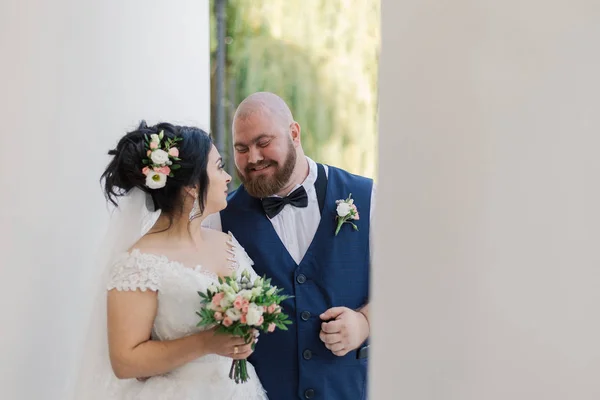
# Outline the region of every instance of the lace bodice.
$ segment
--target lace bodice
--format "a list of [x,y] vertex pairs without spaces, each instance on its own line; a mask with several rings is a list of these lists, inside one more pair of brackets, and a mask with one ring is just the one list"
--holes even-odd
[[[196,313],[201,307],[198,291],[204,292],[212,284],[218,282],[218,276],[200,265],[190,269],[179,262],[170,260],[166,256],[147,253],[134,249],[118,258],[113,267],[107,289],[127,290],[158,291],[158,308],[153,328],[153,338],[160,340],[170,340],[186,336],[201,330],[197,325],[199,318]],[[257,276],[252,267],[253,263],[237,240],[230,232],[229,245],[231,268],[239,274],[244,270],[248,270],[253,279]]]

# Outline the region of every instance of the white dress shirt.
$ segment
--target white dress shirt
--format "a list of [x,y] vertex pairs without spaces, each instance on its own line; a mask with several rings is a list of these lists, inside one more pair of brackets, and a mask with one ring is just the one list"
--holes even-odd
[[[270,220],[277,234],[291,256],[298,265],[307,251],[317,231],[321,216],[316,191],[314,184],[317,177],[317,163],[308,157],[306,157],[309,165],[309,174],[302,184],[308,196],[308,206],[303,208],[296,207],[286,204],[280,213]],[[219,212],[206,217],[202,224],[205,227],[221,231],[222,227]],[[372,232],[375,201],[375,185],[373,185],[371,196],[370,221],[370,256],[372,260],[373,248]],[[328,170],[327,165],[324,165],[325,172],[328,177]],[[301,185],[296,185],[290,192],[299,187]],[[356,205],[360,214],[360,204]]]

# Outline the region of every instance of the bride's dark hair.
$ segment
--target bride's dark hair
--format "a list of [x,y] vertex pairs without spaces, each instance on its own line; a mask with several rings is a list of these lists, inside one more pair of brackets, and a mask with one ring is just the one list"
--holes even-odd
[[[116,198],[123,195],[136,187],[151,195],[155,208],[171,216],[176,209],[183,210],[183,203],[181,193],[181,189],[186,186],[198,185],[199,189],[198,197],[200,212],[204,212],[208,182],[207,168],[208,158],[213,142],[208,133],[197,127],[179,126],[164,122],[153,126],[147,126],[143,120],[137,129],[127,133],[120,139],[115,149],[110,150],[108,154],[113,156],[101,177],[104,182],[104,193],[107,200],[117,206]],[[179,149],[180,168],[173,172],[174,176],[167,178],[166,186],[156,189],[151,189],[146,186],[146,177],[142,171],[145,166],[142,161],[147,158],[145,144],[145,136],[149,137],[153,134],[158,134],[164,131],[164,140],[177,138],[182,138],[174,145]]]

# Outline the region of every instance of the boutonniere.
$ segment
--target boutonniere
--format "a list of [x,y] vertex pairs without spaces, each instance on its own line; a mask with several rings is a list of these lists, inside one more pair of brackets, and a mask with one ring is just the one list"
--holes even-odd
[[336,237],[341,227],[345,223],[349,223],[354,229],[354,230],[358,231],[358,227],[350,220],[359,220],[359,214],[356,206],[350,194],[347,199],[336,200],[337,207],[336,210],[337,215],[336,217],[337,223],[337,227],[335,233]]

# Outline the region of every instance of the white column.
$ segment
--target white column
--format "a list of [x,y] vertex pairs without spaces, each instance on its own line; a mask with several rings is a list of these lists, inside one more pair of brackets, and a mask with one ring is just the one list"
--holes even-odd
[[163,121],[196,125],[208,130],[210,109],[209,58],[209,9],[207,0],[145,1],[2,0],[0,7],[0,98],[1,164],[0,183],[0,305],[0,399],[63,399],[64,379],[74,357],[72,340],[79,332],[80,305],[73,301],[85,285],[91,258],[106,225],[105,204],[98,180],[108,160],[106,153],[126,131],[136,127],[142,118],[150,124]]
[[373,399],[447,400],[566,399],[591,400],[600,397],[600,2],[579,0],[564,2],[528,0],[491,1],[412,1],[382,0],[383,47],[381,60],[380,173],[377,208],[380,222],[377,232],[373,295],[373,348],[370,380]]

